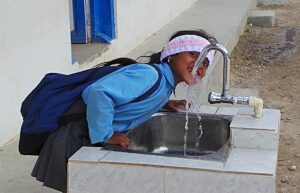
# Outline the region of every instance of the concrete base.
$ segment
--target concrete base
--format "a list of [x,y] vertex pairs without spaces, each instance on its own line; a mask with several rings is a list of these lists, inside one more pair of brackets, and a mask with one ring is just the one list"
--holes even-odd
[[221,107],[213,109],[210,105],[208,108],[203,107],[203,113],[208,113],[220,115],[234,116],[230,126],[231,136],[231,148],[225,161],[211,161],[200,159],[184,158],[122,152],[104,150],[97,147],[83,147],[69,159],[68,168],[68,192],[72,193],[87,192],[93,193],[100,192],[113,193],[130,192],[151,193],[155,192],[160,193],[180,193],[184,192],[213,193],[217,193],[221,192],[226,193],[275,193],[276,181],[276,174],[280,119],[280,114],[279,110],[269,109],[264,109],[262,118],[258,119],[253,117],[253,108],[245,109]]
[[256,174],[251,175],[239,173],[229,173],[209,171],[201,171],[194,169],[190,169],[158,167],[135,165],[98,164],[78,163],[72,162],[70,166],[71,168],[70,173],[73,177],[71,184],[70,193],[80,193],[84,192],[95,193],[101,192],[110,193],[123,193],[127,192],[134,193],[206,193],[242,193],[275,193],[275,179],[273,176]]
[[254,10],[256,11],[252,11],[248,19],[248,23],[252,23],[252,25],[262,27],[271,27],[275,25],[275,11],[267,10]]

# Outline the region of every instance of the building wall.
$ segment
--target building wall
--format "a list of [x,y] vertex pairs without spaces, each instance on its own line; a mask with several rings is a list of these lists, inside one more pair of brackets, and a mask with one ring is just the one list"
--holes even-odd
[[101,57],[95,59],[81,67],[89,67],[102,62],[109,60],[113,58],[122,57],[126,56],[129,52],[140,44],[160,29],[166,25],[177,16],[181,14],[185,10],[191,7],[197,0],[150,0],[115,0],[116,29],[116,39],[112,41],[109,47],[109,50],[102,54]]
[[14,0],[0,0],[0,18],[1,22],[0,29],[0,61],[1,65],[0,78],[1,99],[0,102],[0,146],[12,139],[19,134],[22,118],[20,112],[21,103],[25,97],[35,86],[45,73],[55,71],[66,72],[71,65],[70,30],[68,1],[56,0],[28,0],[24,1]]
[[116,30],[116,39],[109,45],[109,49],[98,58],[90,63],[82,65],[71,65],[71,57],[69,1],[53,0],[28,0],[24,1],[12,0],[0,0],[0,17],[1,21],[0,32],[0,55],[1,67],[0,86],[1,90],[0,111],[0,146],[10,141],[19,134],[22,121],[20,110],[21,104],[24,99],[47,72],[60,72],[65,73],[78,71],[91,66],[97,63],[121,56],[125,56],[133,49],[147,38],[164,26],[186,9],[198,0],[150,0],[115,0]]

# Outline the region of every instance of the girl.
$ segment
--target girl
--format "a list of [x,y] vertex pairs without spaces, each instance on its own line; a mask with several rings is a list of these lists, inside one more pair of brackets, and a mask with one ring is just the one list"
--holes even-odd
[[[124,132],[143,123],[163,107],[173,111],[178,111],[177,107],[185,105],[185,100],[169,100],[170,95],[175,92],[176,85],[181,82],[185,82],[189,85],[195,84],[198,78],[204,77],[207,69],[213,58],[213,52],[208,53],[207,58],[197,71],[196,77],[191,74],[194,64],[203,48],[212,43],[216,43],[215,39],[202,30],[184,30],[176,33],[171,37],[169,42],[161,52],[151,55],[149,63],[155,65],[156,67],[144,64],[140,64],[133,60],[125,58],[115,60],[105,63],[104,65],[118,64],[127,65],[100,79],[86,88],[82,93],[82,100],[77,102],[70,108],[66,114],[86,109],[86,118],[69,122],[65,124],[48,138],[41,151],[38,159],[32,172],[32,176],[38,180],[44,182],[45,186],[64,192],[66,191],[67,177],[67,161],[81,146],[103,146],[107,144],[119,145],[124,148],[128,147],[130,141]],[[145,97],[141,100],[136,100],[156,84],[158,84],[157,88],[152,92],[150,96]]]

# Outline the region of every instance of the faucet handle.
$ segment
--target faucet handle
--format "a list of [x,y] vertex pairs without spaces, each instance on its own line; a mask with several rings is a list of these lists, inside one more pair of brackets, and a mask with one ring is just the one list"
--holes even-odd
[[224,95],[214,92],[210,92],[208,96],[208,101],[210,104],[221,103],[227,103],[232,104],[236,103],[237,99],[237,97],[230,95],[222,96]]
[[210,92],[208,96],[208,102],[211,104],[221,103],[221,94],[214,92]]

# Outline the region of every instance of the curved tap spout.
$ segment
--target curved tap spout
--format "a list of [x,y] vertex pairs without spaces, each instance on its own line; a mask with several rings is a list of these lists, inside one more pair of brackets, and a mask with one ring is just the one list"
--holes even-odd
[[261,117],[262,115],[263,103],[262,99],[261,99],[254,97],[250,97],[234,96],[229,94],[229,80],[230,66],[230,62],[228,54],[228,52],[225,47],[219,44],[211,44],[209,45],[203,49],[196,61],[194,67],[191,74],[196,75],[197,70],[203,63],[206,58],[209,51],[214,50],[220,51],[223,56],[223,85],[222,92],[221,94],[213,92],[210,92],[208,96],[208,102],[211,104],[218,103],[222,103],[239,104],[248,105],[254,107],[255,113],[255,117]]
[[196,61],[193,69],[192,72],[193,75],[196,75],[196,72],[203,63],[206,58],[207,54],[212,50],[216,50],[220,52],[223,56],[223,80],[222,97],[226,97],[230,94],[228,93],[229,91],[229,58],[227,49],[222,45],[218,44],[210,44],[203,49]]

